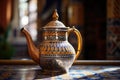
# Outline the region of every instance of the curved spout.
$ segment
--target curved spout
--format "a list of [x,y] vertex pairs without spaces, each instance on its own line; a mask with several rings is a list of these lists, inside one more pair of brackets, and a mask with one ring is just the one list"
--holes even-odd
[[38,48],[36,48],[34,44],[30,35],[27,30],[24,29],[26,28],[22,28],[21,30],[22,34],[23,32],[25,36],[27,41],[28,47],[28,51],[30,56],[35,62],[39,64],[39,52]]

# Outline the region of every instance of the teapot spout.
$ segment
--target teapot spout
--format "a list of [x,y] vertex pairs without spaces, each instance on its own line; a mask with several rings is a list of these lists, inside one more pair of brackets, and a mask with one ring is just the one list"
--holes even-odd
[[22,28],[21,31],[25,36],[27,41],[28,47],[28,51],[29,55],[35,62],[39,64],[39,59],[40,61],[39,56],[39,49],[35,47],[35,46],[31,37],[27,30],[24,29],[26,28]]

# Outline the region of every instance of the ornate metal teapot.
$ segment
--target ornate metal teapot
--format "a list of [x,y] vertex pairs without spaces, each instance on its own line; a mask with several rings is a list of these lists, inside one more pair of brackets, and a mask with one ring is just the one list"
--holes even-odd
[[[36,47],[35,46],[33,42],[31,37],[28,32],[25,28],[22,28],[21,31],[22,32],[25,34],[27,41],[28,45],[28,49],[30,57],[37,63],[38,63],[43,70],[52,71],[68,71],[68,70],[72,65],[75,59],[77,59],[81,51],[82,45],[82,38],[80,32],[75,28],[65,27],[65,26],[62,22],[58,21],[58,17],[59,17],[56,10],[55,10],[52,17],[53,17],[53,20],[49,22],[46,26],[41,28],[42,29],[43,41],[38,45],[40,46]],[[72,46],[68,41],[68,37],[71,32],[74,32],[77,36],[78,48],[76,52],[75,53],[75,49]]]

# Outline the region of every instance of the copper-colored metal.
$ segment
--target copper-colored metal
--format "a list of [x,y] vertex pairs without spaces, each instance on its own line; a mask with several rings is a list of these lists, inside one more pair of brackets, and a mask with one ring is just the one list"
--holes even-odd
[[[59,17],[56,10],[55,9],[55,13],[54,11],[52,18],[53,16],[53,20],[48,23],[45,27],[43,27],[41,31],[42,31],[43,39],[43,40],[39,45],[37,49],[33,43],[32,39],[27,31],[23,27],[21,31],[25,34],[27,40],[28,46],[29,55],[30,55],[33,60],[39,64],[42,69],[46,71],[46,70],[49,71],[68,71],[68,70],[72,65],[75,59],[76,60],[80,54],[82,47],[82,38],[80,33],[74,26],[73,28],[65,27],[65,26],[62,22],[58,21],[58,17]],[[75,50],[70,43],[69,43],[67,38],[68,38],[70,32],[74,32],[77,36],[78,44],[78,49],[75,54]]]
[[80,32],[73,26],[73,28],[70,28],[68,33],[73,32],[77,35],[78,48],[77,48],[75,60],[77,60],[81,52],[82,48],[82,37]]
[[55,10],[52,16],[53,20],[58,20],[59,16],[56,9]]
[[39,57],[40,59],[39,55],[39,51],[35,46],[30,35],[27,30],[26,31],[24,27],[23,29],[22,27],[21,32],[23,32],[26,37],[28,46],[28,51],[31,58],[37,63],[39,63]]

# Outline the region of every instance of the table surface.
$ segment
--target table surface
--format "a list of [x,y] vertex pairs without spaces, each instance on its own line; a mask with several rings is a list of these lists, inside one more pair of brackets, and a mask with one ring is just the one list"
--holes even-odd
[[[27,61],[27,62],[26,61],[6,61],[6,60],[3,60],[2,61],[0,60],[0,80],[120,80],[120,66],[119,65],[113,65],[113,61],[105,62],[104,63],[99,61],[95,61],[95,64],[92,64],[89,60],[88,62],[84,62],[85,64],[82,63],[82,61],[76,61],[76,62],[74,62],[73,66],[69,69],[69,72],[66,73],[59,73],[57,72],[57,73],[52,73],[52,72],[48,73],[42,71],[41,69],[40,66],[31,61]],[[110,65],[107,64],[106,66],[105,63],[110,63]],[[115,63],[118,63],[118,62],[114,61]],[[97,64],[99,62],[99,63],[102,63],[102,64]],[[81,62],[82,64],[80,64]],[[88,65],[86,63],[88,63]],[[102,64],[104,64],[103,66]],[[15,63],[16,62],[16,63]],[[97,62],[97,63],[96,63]],[[4,63],[4,64],[3,64]],[[97,64],[97,65],[96,64]]]

